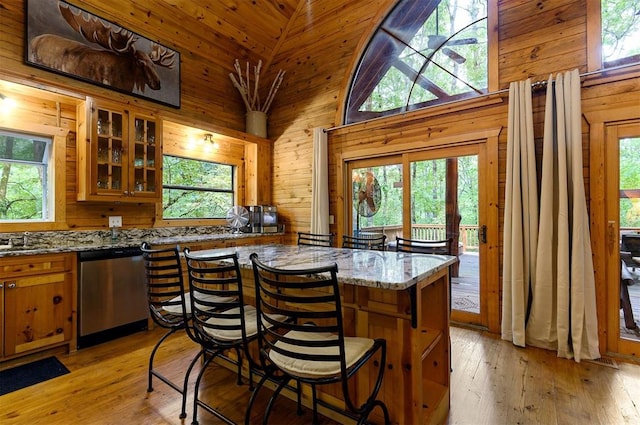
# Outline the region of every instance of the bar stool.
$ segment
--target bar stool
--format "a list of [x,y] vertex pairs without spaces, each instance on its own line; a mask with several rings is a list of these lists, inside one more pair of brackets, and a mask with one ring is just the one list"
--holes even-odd
[[[259,391],[267,379],[279,383],[265,409],[262,423],[266,423],[275,400],[284,387],[292,380],[298,381],[298,408],[300,412],[300,382],[311,385],[313,409],[313,422],[318,423],[317,409],[318,405],[340,412],[360,423],[364,423],[374,408],[379,407],[384,415],[385,423],[390,423],[388,411],[384,403],[377,398],[386,365],[386,340],[357,337],[345,337],[344,332],[340,294],[337,279],[337,264],[309,269],[286,269],[269,267],[260,261],[255,253],[250,256],[253,265],[256,287],[256,306],[259,322],[258,345],[264,375],[251,396],[244,423],[250,424],[251,409]],[[374,356],[379,356],[375,385],[362,405],[355,405],[351,397],[349,381],[363,365],[370,363]],[[317,399],[316,386],[340,382],[346,410]],[[278,320],[278,317],[290,317],[291,321]]]
[[406,252],[430,254],[451,255],[453,239],[451,238],[443,240],[423,240],[403,238],[401,237],[396,237],[396,245],[395,247],[397,252]]
[[[249,387],[253,389],[253,372],[258,365],[253,361],[248,349],[249,343],[257,338],[257,313],[255,307],[244,304],[242,281],[236,253],[220,255],[193,255],[188,248],[184,250],[188,272],[190,298],[192,317],[192,326],[186,329],[190,337],[201,346],[205,357],[205,361],[196,380],[194,390],[194,409],[192,425],[198,425],[197,414],[198,407],[203,408],[226,423],[233,424],[232,420],[199,398],[199,389],[202,378],[208,367],[214,359],[221,358],[237,365],[238,384],[242,383],[241,375],[243,358],[247,361],[249,372]],[[230,350],[237,354],[235,360],[226,355]]]
[[356,249],[364,249],[384,251],[386,250],[386,234],[370,234],[372,235],[360,236],[353,236],[343,235],[343,248]]
[[148,374],[148,384],[147,393],[154,390],[152,381],[154,376],[168,385],[182,395],[182,407],[180,418],[186,418],[186,405],[187,387],[190,373],[200,353],[191,361],[186,373],[182,387],[178,386],[153,367],[155,356],[162,343],[173,334],[179,331],[187,329],[189,325],[190,308],[185,301],[182,269],[179,254],[179,247],[159,249],[152,249],[148,242],[143,242],[141,248],[143,256],[147,289],[147,297],[150,314],[155,324],[168,330],[155,345],[149,357]]
[[301,245],[324,246],[329,247],[333,246],[334,238],[334,233],[325,234],[321,234],[304,232],[298,232],[298,237],[297,244]]

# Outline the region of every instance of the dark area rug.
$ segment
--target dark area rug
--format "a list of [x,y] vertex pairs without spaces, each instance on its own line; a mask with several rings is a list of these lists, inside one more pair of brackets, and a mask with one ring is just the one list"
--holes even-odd
[[37,361],[5,370],[0,372],[0,396],[44,381],[70,373],[68,369],[55,357],[49,357]]

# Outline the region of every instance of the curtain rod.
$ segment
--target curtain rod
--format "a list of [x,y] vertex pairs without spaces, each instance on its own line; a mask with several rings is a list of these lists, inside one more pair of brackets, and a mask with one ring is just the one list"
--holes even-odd
[[[412,111],[405,111],[395,114],[382,116],[374,118],[370,120],[336,126],[329,128],[323,129],[324,134],[331,131],[340,129],[359,124],[363,122],[374,122],[394,116],[405,114]],[[614,67],[593,71],[586,72],[578,76],[581,78],[598,74],[603,74],[608,72],[628,68],[626,67],[637,66],[637,61],[636,63],[621,65]],[[541,81],[534,81],[531,85],[533,91],[546,87],[548,81],[543,80]],[[509,88],[507,88],[488,93],[473,99],[476,99],[509,92]],[[461,102],[467,101],[470,99],[468,98],[446,102],[436,105],[439,106],[454,104]]]

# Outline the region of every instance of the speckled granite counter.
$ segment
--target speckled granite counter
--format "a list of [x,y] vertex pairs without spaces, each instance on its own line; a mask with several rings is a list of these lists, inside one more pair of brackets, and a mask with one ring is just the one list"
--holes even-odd
[[341,283],[385,289],[398,290],[406,289],[414,285],[418,282],[426,279],[454,263],[456,257],[440,255],[431,255],[363,250],[275,244],[267,244],[194,251],[193,255],[220,254],[237,252],[241,267],[249,269],[252,267],[249,258],[251,253],[257,253],[260,259],[270,266],[290,269],[295,268],[318,267],[334,263],[338,264],[338,279]]
[[[258,233],[246,233],[234,234],[227,228],[223,226],[203,226],[199,227],[173,227],[146,229],[122,229],[118,231],[116,239],[112,239],[111,230],[77,231],[56,231],[17,233],[0,233],[0,244],[7,244],[10,239],[14,247],[0,249],[0,257],[43,254],[48,253],[60,253],[85,251],[110,248],[120,248],[140,246],[144,240],[152,244],[177,244],[262,237],[266,235],[281,235],[281,233],[262,234]],[[26,247],[24,243],[25,234],[27,239]]]

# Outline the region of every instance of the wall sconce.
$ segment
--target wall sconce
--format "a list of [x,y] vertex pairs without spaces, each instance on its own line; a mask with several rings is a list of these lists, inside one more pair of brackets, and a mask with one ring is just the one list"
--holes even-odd
[[14,99],[10,98],[5,95],[1,93],[0,94],[0,110],[4,112],[8,112],[12,110],[15,107],[16,103]]
[[214,149],[217,149],[219,147],[218,142],[213,139],[213,135],[209,133],[207,133],[204,135],[204,139],[205,143],[210,143]]

